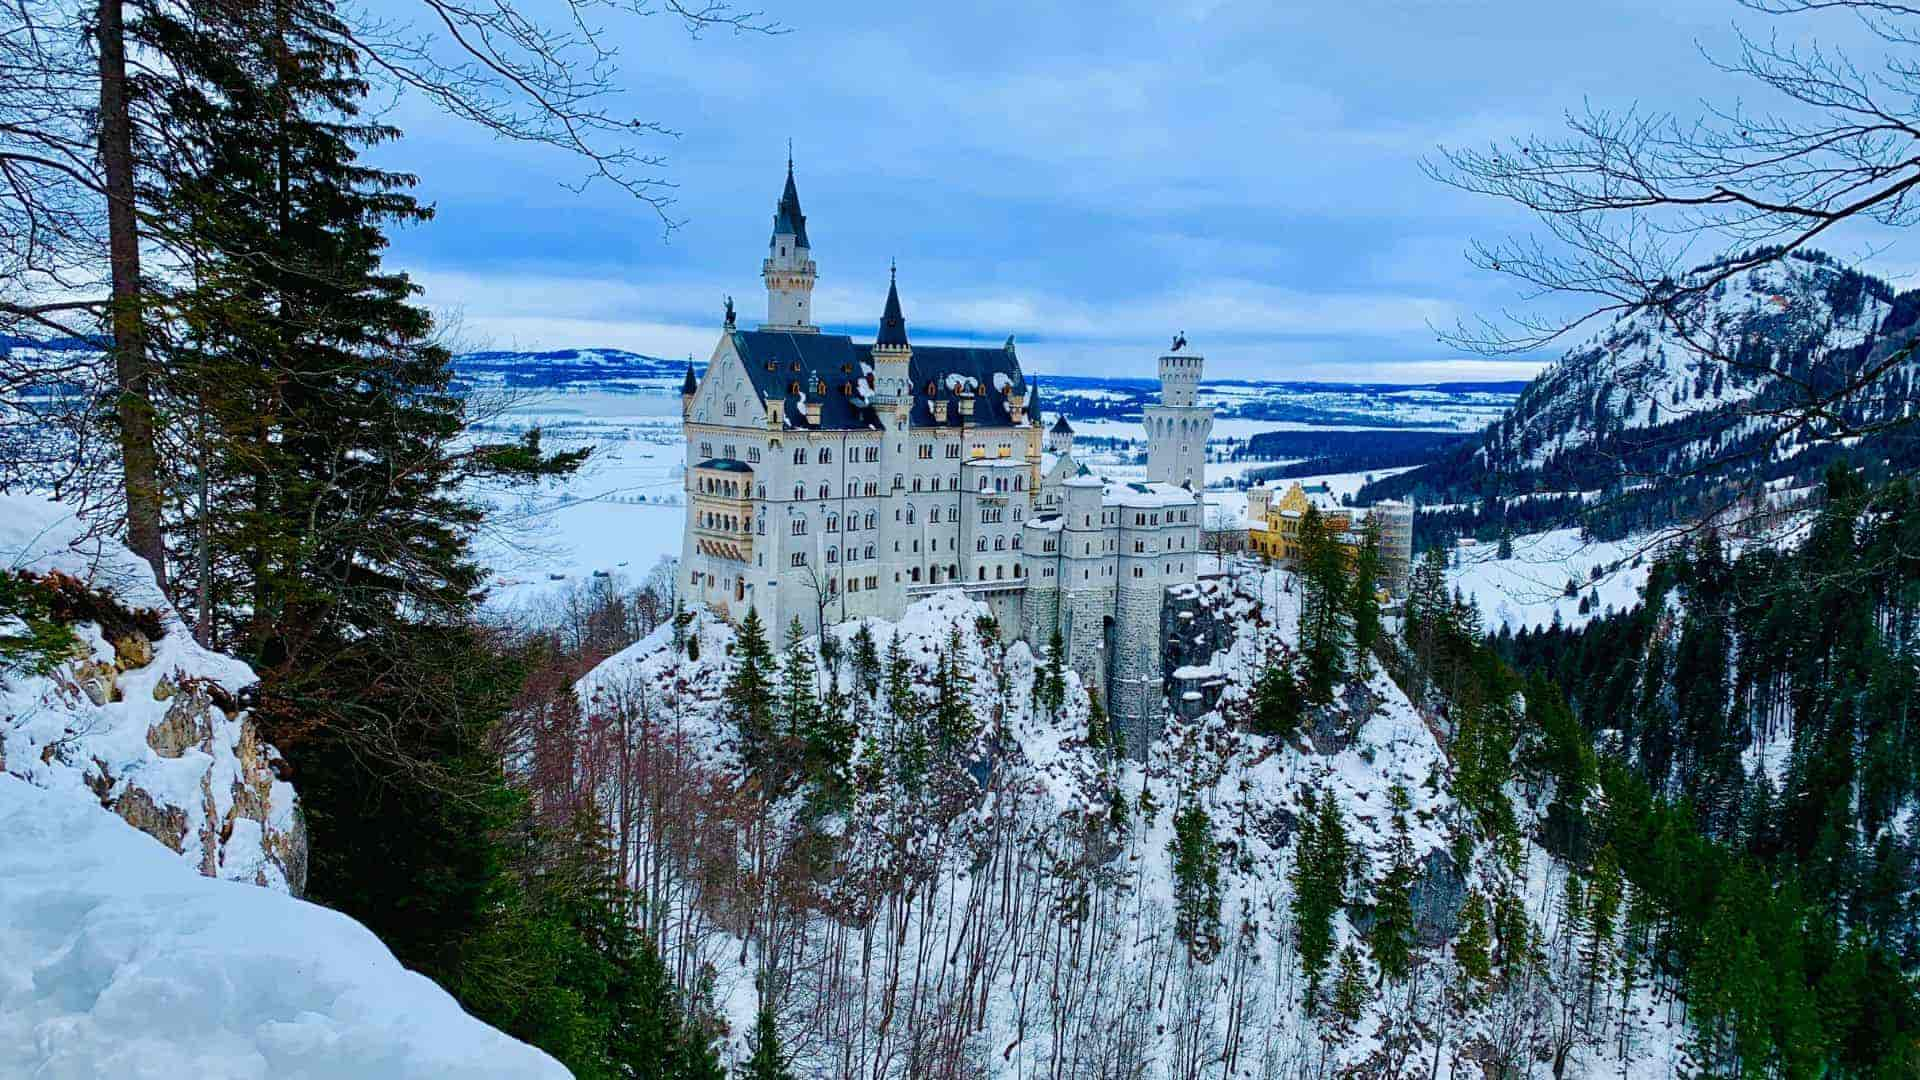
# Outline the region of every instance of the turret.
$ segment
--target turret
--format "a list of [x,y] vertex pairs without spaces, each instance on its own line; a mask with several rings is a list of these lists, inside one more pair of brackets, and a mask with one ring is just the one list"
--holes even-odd
[[1055,422],[1047,432],[1045,448],[1048,453],[1064,456],[1071,454],[1073,441],[1073,430],[1063,413],[1057,415]]
[[681,392],[683,408],[683,421],[690,413],[691,408],[698,386],[690,356],[687,364]]
[[909,378],[912,350],[897,288],[897,267],[890,266],[889,289],[872,352],[875,404],[882,406],[899,406],[909,403],[911,392]]
[[804,214],[801,210],[790,155],[784,191],[776,209],[767,257],[763,264],[763,278],[769,295],[766,328],[800,332],[818,332],[811,322],[811,294],[816,278],[816,267],[811,255]]

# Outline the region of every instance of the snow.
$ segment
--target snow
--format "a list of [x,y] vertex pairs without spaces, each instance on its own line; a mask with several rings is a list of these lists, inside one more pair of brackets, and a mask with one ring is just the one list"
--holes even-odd
[[[177,815],[179,856],[186,864],[218,876],[288,890],[302,872],[295,792],[271,771],[278,754],[258,740],[242,712],[214,703],[222,697],[229,702],[256,679],[244,662],[199,647],[157,586],[147,565],[118,543],[92,537],[71,509],[59,503],[27,496],[0,495],[0,565],[11,571],[64,574],[111,595],[126,608],[154,610],[163,631],[147,664],[116,663],[115,648],[92,623],[72,627],[84,653],[45,677],[0,671],[0,759],[7,773],[41,787],[71,792],[107,806],[145,799],[161,813]],[[170,754],[155,746],[151,732],[183,717],[206,723],[189,744]],[[114,673],[117,693],[97,704],[78,686],[81,663]]]
[[330,1077],[566,1077],[560,1064],[467,1016],[431,979],[406,971],[370,931],[344,916],[270,890],[206,878],[77,791],[40,789],[13,777],[0,776],[0,953],[0,1076],[204,1077],[319,1080]]
[[[1605,615],[1635,609],[1663,543],[1659,537],[1643,536],[1614,541],[1583,540],[1580,530],[1571,528],[1513,537],[1511,558],[1499,559],[1498,544],[1457,545],[1449,554],[1449,583],[1479,607],[1488,630],[1544,629],[1556,623],[1574,629]],[[1568,580],[1579,583],[1573,596],[1564,595]],[[1585,598],[1588,611],[1579,610]]]

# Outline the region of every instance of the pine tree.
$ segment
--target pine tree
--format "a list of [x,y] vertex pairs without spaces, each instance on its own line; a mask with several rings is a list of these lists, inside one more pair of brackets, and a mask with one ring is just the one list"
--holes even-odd
[[1461,930],[1454,947],[1456,961],[1470,993],[1476,988],[1485,985],[1491,977],[1491,934],[1487,903],[1484,897],[1477,892],[1468,894],[1462,914]]
[[882,669],[881,662],[874,638],[867,623],[861,622],[852,636],[851,661],[857,697],[872,698],[878,695]]
[[1394,813],[1391,861],[1388,870],[1376,892],[1375,918],[1368,937],[1368,945],[1383,982],[1403,980],[1411,970],[1416,931],[1411,892],[1416,873],[1406,812],[1411,805],[1405,788],[1396,783],[1389,794]]
[[972,705],[970,693],[970,681],[963,669],[965,648],[961,633],[957,627],[952,630],[944,647],[937,655],[934,682],[933,738],[942,762],[952,762],[959,753],[972,745],[979,732],[979,722]]
[[[775,774],[783,785],[795,765],[805,764],[803,780],[820,779],[846,758],[834,756],[842,751],[841,731],[828,729],[828,721],[819,697],[819,667],[812,649],[808,646],[803,626],[797,616],[790,621],[780,672]],[[792,748],[799,748],[799,760],[795,762]]]
[[1333,918],[1343,902],[1351,857],[1343,817],[1333,795],[1324,792],[1302,818],[1295,842],[1295,856],[1291,874],[1293,895],[1290,901],[1303,967],[1308,977],[1307,1002],[1310,1008],[1317,1000],[1320,981],[1332,956],[1334,941]]
[[915,691],[913,665],[901,649],[899,636],[895,635],[890,641],[886,654],[884,695],[887,712],[887,741],[894,780],[909,794],[919,793],[925,780],[931,759],[923,707]]
[[1293,672],[1290,658],[1276,650],[1261,669],[1252,689],[1251,716],[1256,733],[1282,740],[1291,740],[1297,735],[1303,718],[1304,692]]
[[744,1067],[736,1073],[736,1080],[796,1080],[783,1055],[775,1016],[770,1002],[763,1000],[758,1011],[752,1042],[752,1052]]
[[774,772],[776,731],[772,682],[774,660],[756,609],[750,607],[739,625],[734,651],[734,665],[724,693],[724,712],[730,725],[737,734],[741,756],[749,771],[765,785],[769,785]]
[[1318,510],[1309,506],[1299,526],[1300,568],[1303,592],[1298,626],[1305,672],[1305,684],[1309,698],[1318,703],[1331,702],[1336,685],[1346,677],[1347,623],[1347,578],[1343,554]]
[[1354,558],[1351,583],[1347,591],[1347,599],[1351,622],[1354,651],[1363,665],[1371,654],[1381,635],[1381,618],[1378,594],[1379,584],[1385,572],[1380,549],[1380,529],[1377,521],[1369,520],[1363,528],[1361,544]]
[[1349,1024],[1358,1021],[1372,997],[1359,952],[1351,945],[1347,945],[1341,952],[1338,972],[1331,999],[1332,1010],[1341,1020]]
[[1188,947],[1189,955],[1198,963],[1208,963],[1218,954],[1220,947],[1221,890],[1219,880],[1219,855],[1212,832],[1210,817],[1198,801],[1189,796],[1173,818],[1174,832],[1168,846],[1174,876],[1175,934]]

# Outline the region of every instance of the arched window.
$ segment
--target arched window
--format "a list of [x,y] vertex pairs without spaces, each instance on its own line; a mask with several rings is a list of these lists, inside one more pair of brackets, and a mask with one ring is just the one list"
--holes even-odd
[[804,447],[796,447],[793,453],[793,464],[806,464],[806,452]]
[[819,485],[818,492],[818,497],[823,500],[830,497],[830,489],[827,483],[823,482]]
[[986,581],[986,567],[981,565],[978,569],[978,580],[982,581]]
[[977,552],[985,552],[987,549],[987,541],[985,537],[977,538],[976,547]]
[[826,531],[831,532],[835,532],[839,531],[839,519],[837,515],[830,514],[826,520]]
[[996,537],[994,543],[994,547],[996,551],[1005,550],[1006,541],[1005,537]]
[[832,453],[830,448],[824,447],[819,449],[817,459],[820,463],[825,464],[830,463],[832,459]]
[[906,522],[910,524],[914,523],[915,519],[915,510],[910,504],[906,509]]
[[796,483],[794,491],[794,499],[802,501],[805,497],[805,488],[803,483]]

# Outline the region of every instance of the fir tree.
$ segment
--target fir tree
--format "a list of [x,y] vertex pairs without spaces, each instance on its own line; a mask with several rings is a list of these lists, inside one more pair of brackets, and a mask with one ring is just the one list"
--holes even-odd
[[1344,558],[1339,546],[1317,509],[1310,506],[1302,517],[1298,537],[1302,594],[1299,630],[1307,694],[1316,703],[1331,702],[1336,685],[1346,677],[1347,625],[1347,578]]
[[1354,557],[1351,581],[1347,591],[1354,650],[1362,663],[1370,656],[1381,634],[1381,620],[1378,592],[1384,569],[1380,547],[1380,529],[1377,521],[1369,520],[1363,528],[1361,544]]
[[1168,846],[1174,876],[1175,934],[1188,947],[1189,955],[1198,963],[1209,963],[1220,949],[1221,890],[1219,880],[1219,854],[1213,837],[1210,817],[1198,801],[1189,796],[1173,819],[1174,833]]
[[750,607],[739,625],[734,652],[734,666],[724,693],[724,712],[730,725],[737,734],[741,756],[751,773],[765,785],[770,785],[776,758],[776,727],[772,681],[774,660],[756,609]]
[[736,1080],[795,1080],[794,1074],[790,1071],[782,1050],[776,1021],[771,1003],[763,999],[757,1015],[752,1041],[752,1052],[744,1067],[736,1073]]
[[1491,933],[1487,902],[1483,896],[1476,892],[1468,895],[1462,913],[1461,929],[1454,948],[1455,958],[1470,994],[1476,988],[1485,985],[1491,977]]
[[1372,997],[1360,955],[1352,945],[1348,945],[1341,952],[1338,972],[1331,997],[1331,1003],[1334,1014],[1343,1021],[1350,1024],[1358,1021]]
[[1293,673],[1290,659],[1276,650],[1268,659],[1258,675],[1252,689],[1251,716],[1256,733],[1282,740],[1291,740],[1297,735],[1303,718],[1304,693]]
[[1406,813],[1411,804],[1405,788],[1396,783],[1389,794],[1393,812],[1393,836],[1389,868],[1376,892],[1375,918],[1368,937],[1368,945],[1383,982],[1403,980],[1411,971],[1416,930],[1411,891],[1416,872]]
[[1303,967],[1308,977],[1307,1002],[1310,1007],[1317,1001],[1319,984],[1331,957],[1334,943],[1333,918],[1344,901],[1350,854],[1343,816],[1333,796],[1324,792],[1302,818],[1295,842],[1295,856],[1291,874],[1293,890],[1291,904]]

